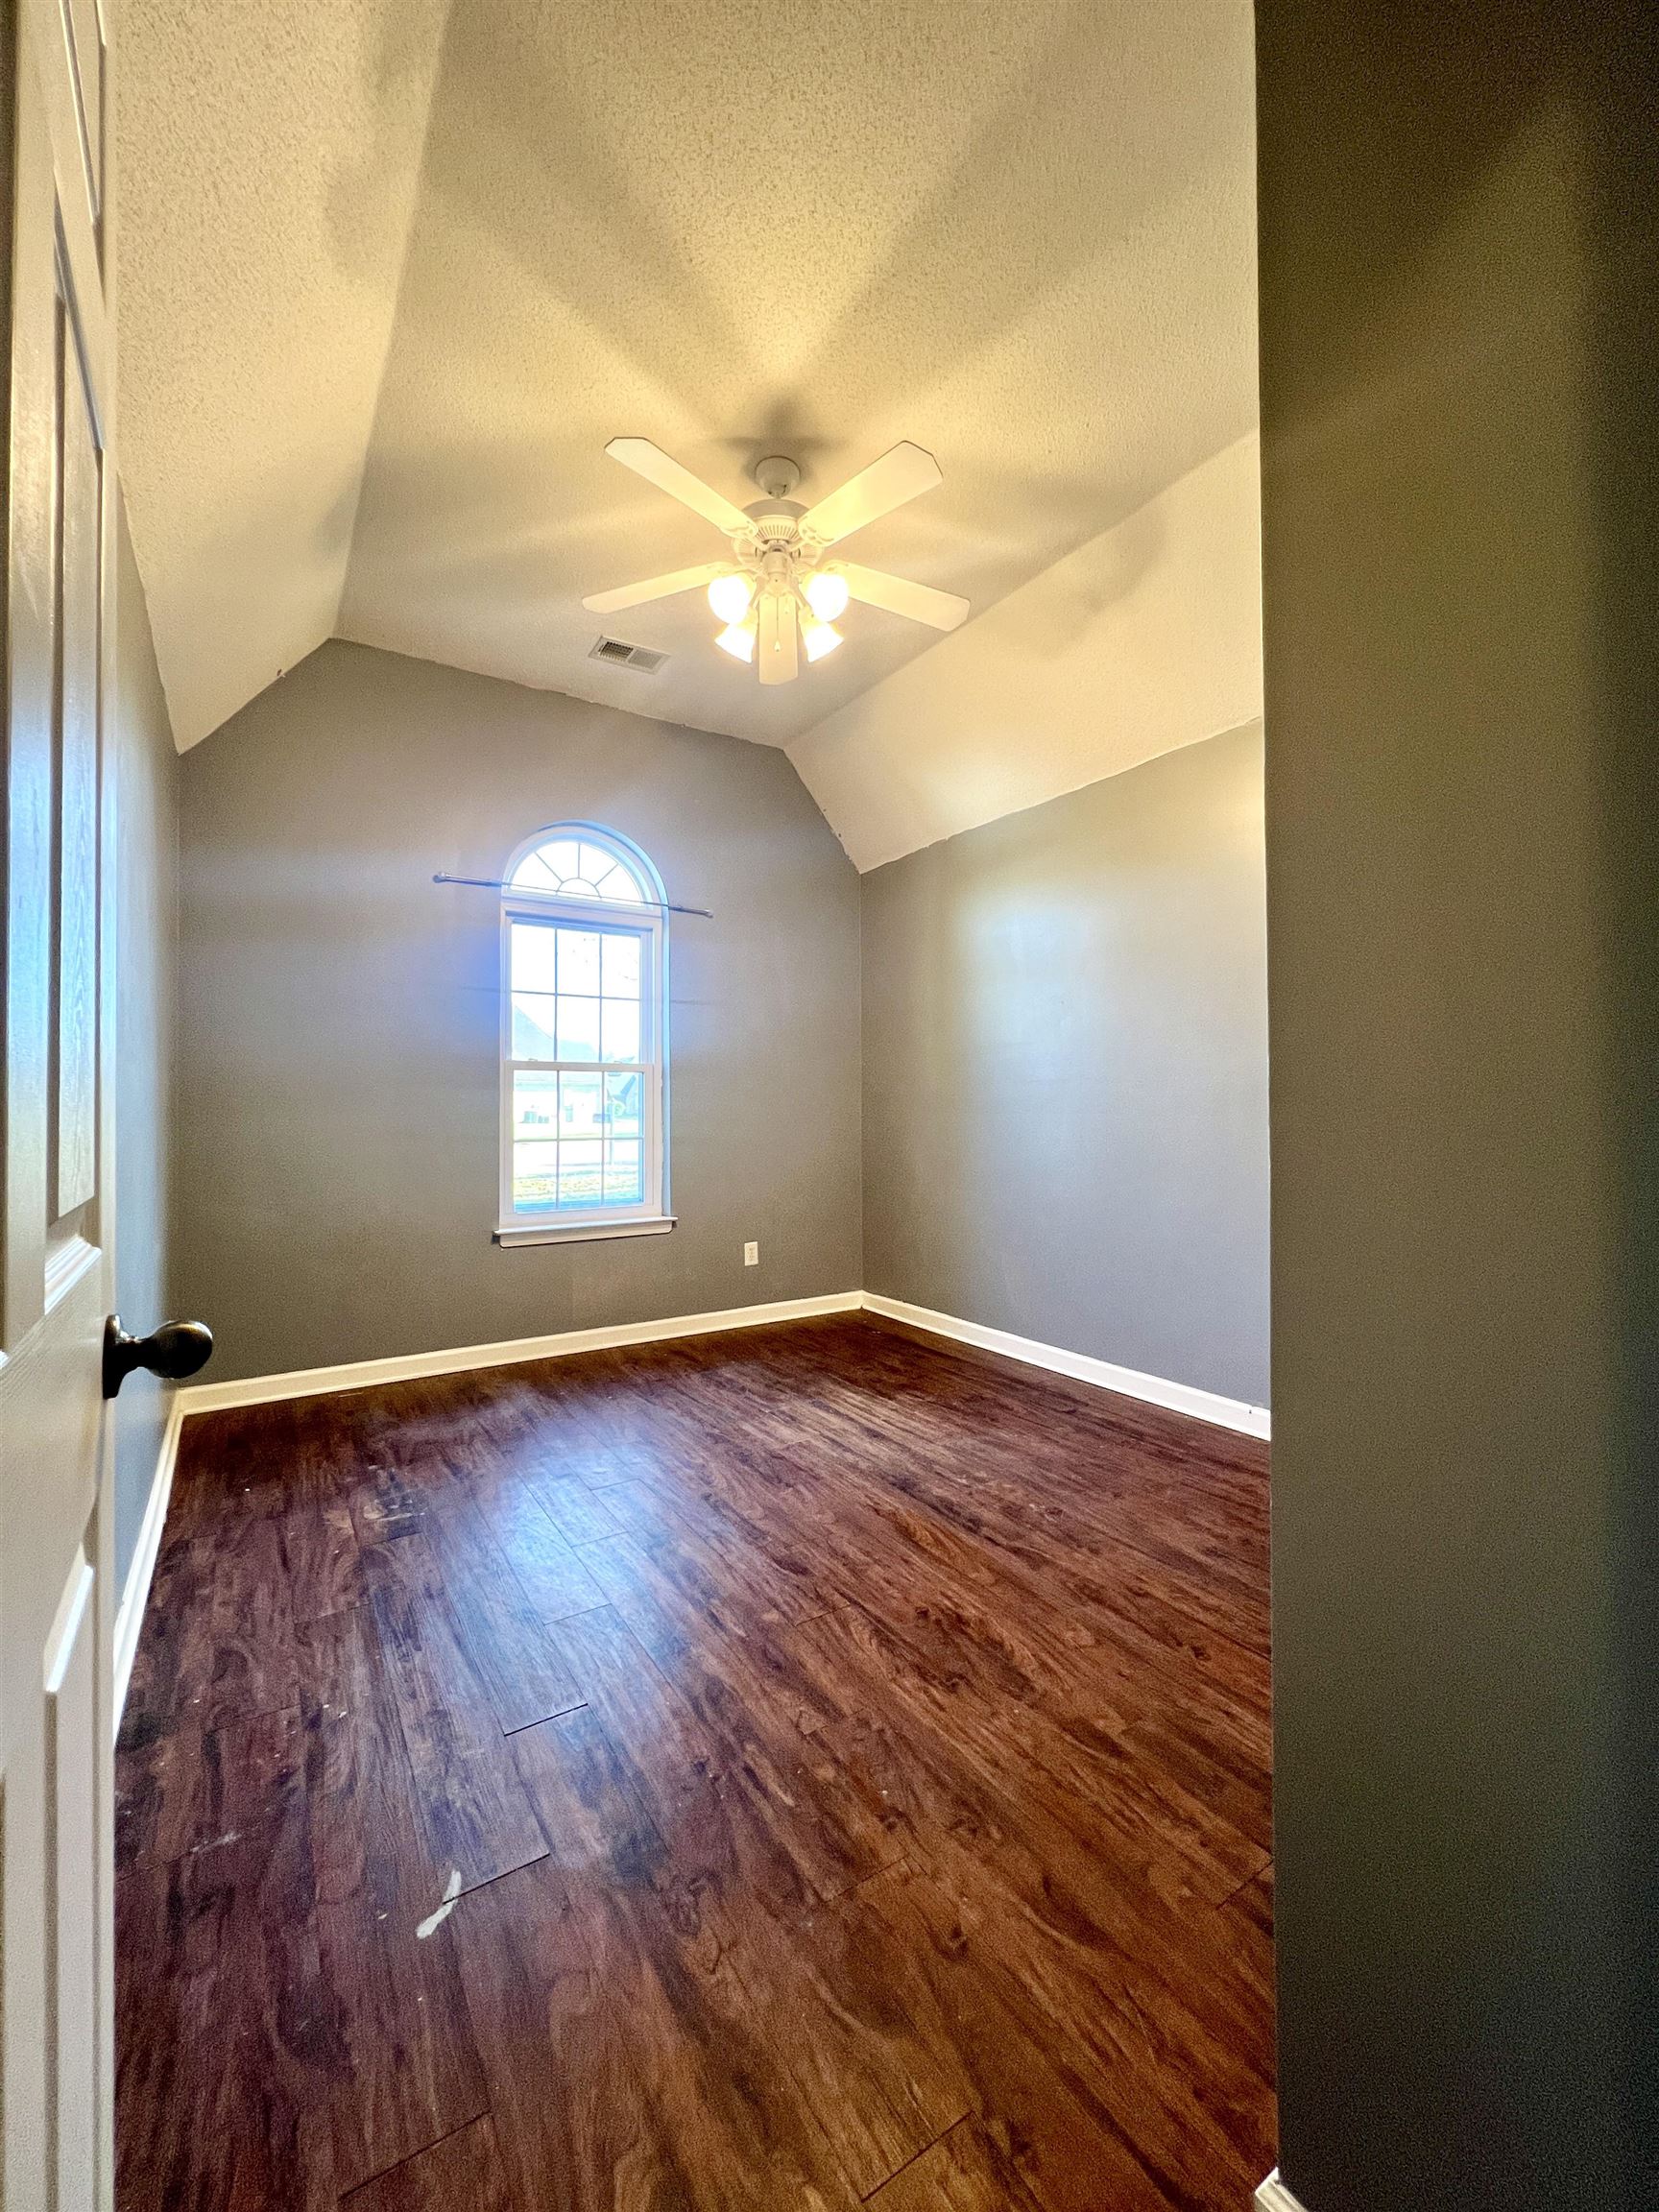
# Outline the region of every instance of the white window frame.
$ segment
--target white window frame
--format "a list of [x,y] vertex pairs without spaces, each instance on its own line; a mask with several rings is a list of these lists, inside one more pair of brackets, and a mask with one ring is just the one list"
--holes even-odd
[[[500,1002],[497,1244],[507,1247],[665,1234],[675,1226],[668,1190],[667,1006],[668,917],[658,874],[645,854],[616,831],[590,822],[560,822],[540,830],[516,849],[503,872],[500,934]],[[644,1193],[638,1204],[549,1210],[534,1215],[516,1212],[513,1205],[513,1105],[515,1070],[548,1071],[639,1073],[642,1079],[641,1153]],[[641,940],[641,1057],[635,1064],[518,1060],[513,1053],[512,935],[515,923],[573,926],[585,930],[630,934]],[[652,904],[541,892],[513,886],[512,878],[524,859],[551,840],[576,838],[605,848],[658,898]]]

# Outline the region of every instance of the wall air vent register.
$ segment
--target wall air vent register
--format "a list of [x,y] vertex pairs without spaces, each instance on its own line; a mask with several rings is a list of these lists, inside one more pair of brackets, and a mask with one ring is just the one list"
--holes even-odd
[[589,658],[615,665],[628,667],[644,674],[656,674],[661,667],[669,656],[664,652],[630,643],[602,635],[595,641],[589,652]]

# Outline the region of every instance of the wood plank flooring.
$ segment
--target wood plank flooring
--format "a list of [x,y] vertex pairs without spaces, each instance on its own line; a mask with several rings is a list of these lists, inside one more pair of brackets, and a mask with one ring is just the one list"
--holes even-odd
[[197,1417],[188,1423],[118,1755],[118,2197],[129,2212],[1240,2212],[1274,2161],[1265,1449],[1249,1440],[854,1315]]

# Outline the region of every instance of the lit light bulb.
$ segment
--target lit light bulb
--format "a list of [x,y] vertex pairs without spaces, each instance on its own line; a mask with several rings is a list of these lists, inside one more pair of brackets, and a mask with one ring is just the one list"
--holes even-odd
[[745,575],[733,573],[715,578],[708,588],[708,600],[712,612],[728,626],[741,625],[748,612],[753,594],[753,585]]
[[809,662],[815,662],[832,651],[843,642],[842,635],[827,621],[814,620],[803,625],[803,640]]
[[824,624],[832,624],[845,611],[850,598],[849,589],[844,577],[831,571],[817,571],[805,578],[804,587],[805,594],[813,612]]
[[750,621],[731,624],[718,635],[715,641],[722,649],[734,658],[747,662],[753,660],[756,648],[756,622]]

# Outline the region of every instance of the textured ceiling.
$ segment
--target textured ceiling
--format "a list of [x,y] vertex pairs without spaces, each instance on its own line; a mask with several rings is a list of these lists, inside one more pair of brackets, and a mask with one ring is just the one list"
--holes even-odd
[[938,455],[944,486],[856,540],[855,558],[966,594],[980,613],[1251,428],[1255,418],[1251,15],[1245,0],[457,0],[441,25],[437,0],[271,0],[225,11],[208,0],[127,0],[120,71],[122,405],[132,529],[180,744],[192,743],[328,632],[743,736],[784,744],[920,653],[936,634],[864,607],[849,611],[844,649],[789,686],[767,690],[718,653],[698,597],[630,611],[608,627],[672,656],[655,678],[595,664],[583,593],[719,555],[715,532],[603,457],[610,436],[647,435],[742,503],[748,464],[768,450],[797,457],[810,500],[903,437]]
[[1125,518],[1074,550],[935,646],[847,703],[788,748],[792,761],[860,872],[1261,717],[1262,709],[1260,562],[1260,447],[1253,435],[1207,460]]
[[176,736],[181,748],[196,742],[334,632],[401,266],[448,0],[123,0],[116,52],[118,396],[122,419],[121,475]]

